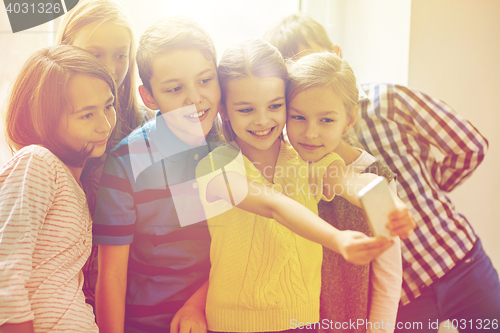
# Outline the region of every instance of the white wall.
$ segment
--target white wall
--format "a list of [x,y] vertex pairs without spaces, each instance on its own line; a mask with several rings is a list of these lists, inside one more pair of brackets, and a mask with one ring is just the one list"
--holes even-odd
[[333,43],[340,45],[343,50],[343,55],[354,70],[358,80],[365,83],[372,82],[383,82],[407,85],[408,79],[408,65],[410,38],[410,28],[411,0],[304,0],[303,10],[311,15],[326,28]]

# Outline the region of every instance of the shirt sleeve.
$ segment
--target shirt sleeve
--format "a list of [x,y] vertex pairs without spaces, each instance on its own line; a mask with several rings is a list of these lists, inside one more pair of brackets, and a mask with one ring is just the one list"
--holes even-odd
[[17,158],[13,158],[2,170],[0,177],[0,315],[0,325],[7,323],[20,323],[33,320],[34,316],[28,296],[28,291],[25,287],[31,275],[33,254],[37,241],[38,235],[44,223],[47,214],[53,202],[56,191],[55,171],[43,157],[32,153],[28,153]]
[[[432,177],[441,190],[448,192],[452,190],[471,175],[476,168],[484,159],[488,146],[488,141],[481,134],[469,121],[458,114],[450,107],[440,100],[402,86],[395,86],[395,96],[394,105],[404,113],[403,117],[407,118],[412,130],[422,140],[438,148],[444,155],[444,159],[440,162],[436,161],[431,170]],[[392,112],[388,112],[388,117],[395,116]]]
[[[323,188],[324,184],[323,179],[326,177],[335,177],[337,174],[327,174],[327,171],[330,164],[335,161],[338,160],[345,164],[342,158],[336,153],[332,152],[327,155],[320,160],[310,164],[309,173],[310,180],[310,184],[314,184],[320,188]],[[322,200],[327,201],[331,201],[335,198],[334,194],[331,198],[327,198],[322,191],[317,191],[316,201],[318,202]]]
[[135,231],[135,224],[137,217],[133,190],[129,175],[126,171],[126,167],[127,159],[116,157],[111,154],[107,157],[98,192],[93,224],[93,243],[103,245],[124,245],[131,244],[133,240]]
[[[402,285],[402,263],[400,239],[397,237],[394,239],[395,243],[387,250],[378,257],[373,260],[371,266],[371,276],[370,280],[371,286],[371,300],[369,318],[370,322],[374,323],[391,322],[391,327],[395,327]],[[391,333],[395,330],[387,328],[387,325],[376,325],[382,329],[368,329],[367,333]],[[397,194],[395,179],[389,183],[390,188]]]
[[[396,237],[392,246],[373,261],[371,265],[371,301],[369,317],[369,321],[373,324],[372,327],[380,327],[377,329],[368,327],[367,333],[389,333],[394,332],[400,296],[401,296],[402,276],[402,264],[400,239]],[[392,325],[386,325],[389,321]],[[379,322],[379,326],[374,324]]]

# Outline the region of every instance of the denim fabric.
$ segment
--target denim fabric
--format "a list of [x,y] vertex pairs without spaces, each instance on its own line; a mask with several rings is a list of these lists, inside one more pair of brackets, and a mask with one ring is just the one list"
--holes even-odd
[[[499,277],[489,258],[484,251],[480,240],[477,241],[471,251],[451,270],[440,279],[435,282],[420,296],[406,305],[399,308],[397,320],[398,327],[407,327],[407,329],[396,329],[395,332],[437,332],[436,321],[443,322],[449,320],[448,325],[457,329],[461,332],[500,332],[500,284]],[[418,322],[422,323],[421,329],[416,326]]]

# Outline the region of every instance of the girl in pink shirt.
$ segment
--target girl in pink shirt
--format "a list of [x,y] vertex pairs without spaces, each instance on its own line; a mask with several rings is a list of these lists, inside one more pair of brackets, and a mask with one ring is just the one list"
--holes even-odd
[[0,332],[49,332],[60,331],[83,332],[98,332],[91,306],[86,304],[82,290],[83,280],[81,269],[89,255],[92,243],[91,223],[86,197],[79,179],[87,159],[99,157],[103,154],[116,122],[115,105],[115,84],[111,75],[90,53],[73,46],[55,46],[39,50],[28,59],[14,83],[7,110],[6,131],[11,149],[15,154],[0,171]]

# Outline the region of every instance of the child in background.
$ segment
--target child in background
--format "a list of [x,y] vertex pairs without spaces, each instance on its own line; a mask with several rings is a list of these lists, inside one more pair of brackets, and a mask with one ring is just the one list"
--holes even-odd
[[73,46],[56,46],[38,50],[26,62],[14,84],[7,111],[6,131],[11,149],[16,153],[0,172],[0,332],[98,332],[91,306],[86,303],[82,290],[83,278],[81,269],[90,254],[92,241],[91,220],[85,195],[81,187],[80,176],[88,158],[98,158],[104,153],[116,121],[115,108],[115,85],[110,73],[90,54]]
[[[99,245],[99,269],[96,296],[96,318],[101,332],[168,332],[173,316],[192,294],[207,280],[210,266],[209,257],[210,237],[204,216],[202,222],[182,227],[183,219],[175,203],[174,185],[183,184],[195,179],[195,168],[198,163],[209,151],[207,144],[191,141],[187,132],[179,131],[184,125],[201,130],[201,141],[213,141],[220,100],[220,90],[216,69],[216,53],[212,39],[196,22],[184,17],[167,17],[157,22],[145,31],[139,42],[137,62],[143,85],[138,89],[147,108],[157,110],[156,119],[135,130],[110,151],[107,158],[99,191],[93,226],[94,243]],[[198,210],[194,199],[189,206],[193,212],[203,213],[202,206]],[[194,197],[199,203],[199,196],[194,186],[190,186]],[[134,167],[138,165],[144,166],[138,172]],[[165,121],[172,118],[179,123]]]
[[[370,172],[385,176],[396,194],[394,175],[387,166],[363,150],[351,146],[349,132],[356,124],[358,108],[358,91],[354,74],[348,63],[332,53],[323,52],[304,56],[289,66],[289,81],[287,93],[287,106],[288,110],[287,133],[291,143],[303,159],[314,162],[319,160],[332,151],[337,153],[342,157],[346,164],[357,172]],[[378,328],[385,327],[377,330],[368,329],[368,332],[393,332],[401,289],[402,275],[400,243],[397,237],[391,248],[372,261],[371,278],[369,266],[355,266],[346,262],[337,253],[325,248],[323,254],[321,299],[320,314],[321,318],[341,323],[367,319]],[[331,202],[322,201],[319,205],[320,214],[334,225],[344,229],[362,230],[371,235],[363,211],[342,198],[337,198]],[[351,332],[365,332],[367,325],[362,325],[354,329],[344,330]],[[320,331],[335,331],[335,327],[325,326]],[[372,291],[368,297],[368,290]]]
[[[207,214],[211,238],[211,268],[206,299],[206,314],[209,330],[221,332],[255,332],[284,331],[317,322],[319,318],[320,273],[322,256],[322,244],[341,253],[346,259],[356,263],[367,263],[393,244],[384,238],[374,239],[357,232],[337,230],[317,217],[317,204],[323,195],[331,200],[336,192],[354,202],[358,202],[356,194],[347,190],[347,185],[366,184],[376,176],[367,174],[363,176],[345,174],[343,162],[334,152],[312,166],[299,159],[295,151],[282,140],[282,132],[286,119],[285,93],[287,70],[283,59],[276,48],[261,40],[252,40],[227,49],[220,60],[218,70],[222,93],[221,106],[224,134],[230,143],[215,150],[198,164],[197,175],[201,198]],[[407,211],[397,211],[391,218],[391,225],[399,225],[398,232],[406,233],[412,226]],[[240,149],[243,156],[241,165],[236,162]]]
[[[153,114],[143,109],[139,109],[136,100],[136,87],[135,58],[136,46],[131,24],[127,14],[120,4],[114,0],[82,0],[70,11],[65,15],[56,37],[56,43],[81,47],[95,56],[99,62],[105,66],[114,78],[117,89],[117,97],[116,110],[118,118],[114,137],[108,142],[107,151],[113,147],[133,130],[153,118]],[[87,163],[82,175],[83,186],[87,196],[91,215],[94,215],[96,197],[103,169],[106,153],[99,159],[95,159]],[[88,304],[94,305],[95,299],[95,287],[97,276],[97,246],[93,246],[92,253],[83,269],[85,277],[84,290]]]

